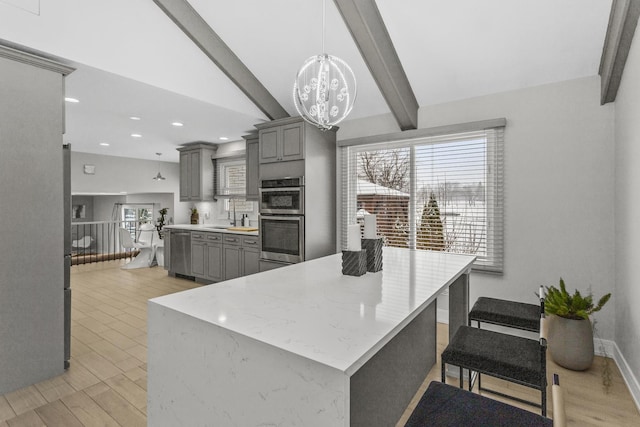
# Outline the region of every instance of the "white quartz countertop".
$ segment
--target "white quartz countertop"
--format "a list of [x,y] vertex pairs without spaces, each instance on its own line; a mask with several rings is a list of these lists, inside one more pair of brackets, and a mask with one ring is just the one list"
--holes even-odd
[[151,299],[149,304],[157,304],[290,352],[334,368],[351,375],[412,320],[461,274],[468,272],[475,256],[392,248],[383,248],[383,270],[358,277],[341,275],[341,253],[326,257],[165,296]]
[[233,226],[228,225],[220,226],[213,224],[176,224],[164,226],[164,228],[169,229],[176,229],[194,231],[200,231],[215,232],[237,234],[256,236],[258,235],[258,231],[245,231],[229,230],[229,228]]

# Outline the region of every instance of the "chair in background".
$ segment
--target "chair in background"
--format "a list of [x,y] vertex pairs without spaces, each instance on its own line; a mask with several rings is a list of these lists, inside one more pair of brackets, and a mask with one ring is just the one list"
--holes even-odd
[[130,251],[135,250],[139,251],[138,255],[128,263],[121,267],[124,269],[131,269],[147,267],[151,267],[152,257],[152,249],[151,242],[147,243],[140,243],[134,242],[128,230],[120,227],[119,232],[120,243],[123,248]]
[[153,254],[155,262],[158,266],[163,267],[164,265],[164,239],[161,239],[158,230],[154,231],[153,244]]
[[511,427],[566,427],[566,419],[563,395],[563,391],[560,387],[558,375],[554,373],[554,380],[552,388],[553,408],[553,420],[505,403],[436,381],[431,382],[404,427],[472,427],[476,426]]
[[[441,355],[442,363],[441,379],[444,384],[446,380],[446,364],[458,366],[460,370],[460,388],[463,388],[463,370],[467,369],[469,373],[469,392],[473,389],[474,383],[477,378],[479,391],[484,391],[541,408],[543,417],[546,415],[546,354],[547,344],[544,325],[544,296],[541,288],[540,299],[540,306],[538,313],[540,335],[538,340],[531,339],[467,326],[461,326]],[[541,403],[539,404],[482,387],[481,377],[484,374],[539,390],[541,394]]]

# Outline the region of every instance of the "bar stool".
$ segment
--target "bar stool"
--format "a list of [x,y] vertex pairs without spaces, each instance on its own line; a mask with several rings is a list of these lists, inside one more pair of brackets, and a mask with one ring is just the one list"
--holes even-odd
[[563,396],[560,388],[558,375],[554,373],[554,382],[552,387],[553,407],[553,420],[513,406],[449,385],[435,381],[431,382],[404,427],[471,427],[478,426],[510,427],[514,426],[525,427],[566,427],[566,419]]
[[486,297],[479,297],[469,313],[469,327],[472,321],[476,321],[479,328],[481,323],[487,323],[534,332],[539,332],[540,322],[540,306],[538,305],[518,302]]
[[[541,408],[543,416],[546,416],[546,357],[547,341],[544,335],[544,300],[543,289],[541,289],[538,316],[540,336],[537,340],[466,326],[461,326],[441,355],[442,365],[441,380],[446,383],[446,364],[460,367],[460,388],[463,388],[463,369],[469,370],[469,392],[473,387],[476,378],[478,382],[478,390],[487,392]],[[482,387],[481,378],[482,373],[501,379],[539,390],[541,394],[541,400],[540,404],[505,394],[497,391]]]

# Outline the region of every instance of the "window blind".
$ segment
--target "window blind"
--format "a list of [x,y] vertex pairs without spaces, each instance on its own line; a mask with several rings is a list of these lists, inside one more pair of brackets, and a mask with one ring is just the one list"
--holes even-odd
[[218,195],[220,198],[224,198],[224,211],[227,212],[234,209],[238,212],[252,212],[254,209],[254,202],[250,201],[246,201],[245,197],[246,191],[246,165],[245,161],[233,160],[228,161],[218,161],[217,166],[219,175],[218,180],[220,184]]
[[341,147],[342,177],[342,248],[346,247],[347,224],[363,223],[364,214],[377,214],[378,234],[383,237],[385,245],[457,253],[473,254],[478,256],[473,269],[501,272],[503,268],[503,189],[504,183],[503,162],[504,126],[487,129],[389,142],[345,146]]

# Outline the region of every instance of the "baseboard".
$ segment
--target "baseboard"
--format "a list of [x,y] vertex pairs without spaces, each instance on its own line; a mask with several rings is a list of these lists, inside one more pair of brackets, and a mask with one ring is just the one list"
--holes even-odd
[[[594,351],[596,355],[613,358],[622,376],[639,411],[640,411],[640,384],[617,345],[614,341],[597,338],[594,337]],[[447,309],[437,309],[437,321],[440,323],[448,324],[449,320],[448,311]]]
[[606,340],[594,337],[594,351],[595,355],[600,356],[607,357],[615,359],[616,346],[614,341]]
[[639,411],[640,411],[640,384],[635,376],[632,371],[626,360],[615,342],[612,342],[613,346],[613,358],[617,365],[627,386],[634,401]]

